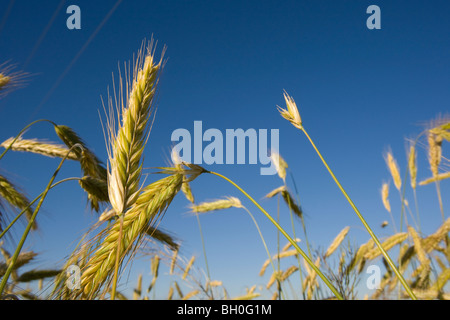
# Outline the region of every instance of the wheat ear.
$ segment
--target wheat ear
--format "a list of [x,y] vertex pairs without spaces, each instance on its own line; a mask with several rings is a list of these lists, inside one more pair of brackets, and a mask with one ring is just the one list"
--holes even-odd
[[179,190],[180,190],[183,179],[182,174],[176,174],[157,181],[144,188],[132,207],[127,211],[123,218],[122,233],[121,243],[119,252],[117,250],[121,225],[121,221],[117,220],[112,227],[107,233],[103,241],[87,264],[88,268],[83,273],[81,279],[81,285],[85,297],[92,298],[98,290],[112,274],[117,255],[121,261],[132,249],[133,243],[140,238],[153,223],[159,214],[163,213]]
[[[67,155],[68,149],[64,146],[53,143],[46,142],[35,139],[25,139],[19,138],[14,141],[14,138],[11,137],[0,144],[0,147],[7,148],[11,145],[10,149],[14,151],[18,151],[29,152],[44,155],[50,157],[57,157],[62,158]],[[67,159],[78,160],[77,155],[72,151],[67,157]],[[13,143],[11,146],[12,141]]]
[[[122,214],[132,205],[139,195],[139,191],[142,166],[142,155],[149,131],[148,127],[153,107],[159,75],[162,65],[162,59],[156,64],[154,59],[153,44],[151,41],[145,50],[141,49],[138,54],[134,68],[131,89],[127,94],[127,104],[119,103],[121,106],[121,122],[116,133],[113,118],[113,110],[111,104],[110,107],[111,116],[109,120],[109,134],[111,143],[110,150],[108,150],[109,156],[108,188],[111,205],[118,215]],[[119,101],[124,98],[120,97]]]

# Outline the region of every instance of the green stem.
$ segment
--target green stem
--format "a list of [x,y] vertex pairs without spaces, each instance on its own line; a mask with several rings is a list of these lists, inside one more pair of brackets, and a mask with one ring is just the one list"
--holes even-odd
[[35,209],[21,238],[13,256],[6,271],[0,284],[0,296],[2,295],[5,288],[10,275],[14,268],[18,257],[25,242],[31,229],[37,215],[56,177],[63,164],[67,157],[74,147],[79,147],[78,143],[72,147],[61,161],[59,165],[53,174],[38,204]]
[[[292,209],[290,201],[290,197],[287,197],[290,214],[291,222],[293,231],[293,235],[294,239],[298,238],[296,236],[294,221]],[[297,255],[298,264],[300,279],[301,282],[300,283],[302,287],[302,292],[304,300],[305,298],[305,297],[303,285],[303,276],[301,266],[301,261],[299,256]],[[310,258],[312,258],[308,243],[307,241],[307,247]],[[303,213],[300,217],[303,224]],[[285,181],[285,185],[286,191],[287,193],[287,185]],[[300,203],[297,199],[297,203],[300,207]],[[305,234],[305,239],[306,237],[306,232]]]
[[218,173],[210,171],[206,171],[206,172],[217,176],[229,182],[245,195],[248,199],[254,203],[257,207],[275,226],[286,238],[299,253],[313,269],[325,283],[340,301],[344,299],[341,295],[328,279],[325,276],[316,266],[300,247],[298,245],[286,232],[257,202],[240,187],[230,179]]
[[311,138],[302,126],[302,130],[310,142],[313,147],[326,168],[341,191],[357,215],[372,238],[375,242],[378,247],[388,263],[404,287],[408,294],[413,300],[417,299],[415,295],[399,271],[390,257],[384,249],[376,236],[367,223],[362,215],[357,208],[336,177],[315,145]]
[[[312,260],[312,256],[309,242],[306,230],[306,226],[305,224],[303,215],[299,218],[301,218],[302,226],[305,237],[305,240],[309,256]],[[290,175],[293,183],[295,192],[296,192],[297,202],[300,206],[299,196],[299,193],[296,185],[295,180],[291,171],[289,170]]]
[[[270,254],[270,252],[267,246],[261,231],[258,225],[256,220],[249,210],[244,206],[243,205],[243,209],[249,214],[255,225],[257,229],[264,246],[268,256],[270,262],[274,273],[276,271],[275,267],[273,263],[273,260]],[[281,294],[284,299],[284,292],[285,291],[281,290]],[[281,284],[280,282],[280,286],[281,288]]]

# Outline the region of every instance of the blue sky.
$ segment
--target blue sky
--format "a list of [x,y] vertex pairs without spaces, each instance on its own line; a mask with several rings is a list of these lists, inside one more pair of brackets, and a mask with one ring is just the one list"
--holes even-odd
[[[107,156],[99,115],[104,119],[100,96],[106,97],[113,72],[117,77],[118,63],[131,60],[145,38],[158,40],[157,55],[167,46],[165,68],[160,82],[156,118],[145,153],[145,168],[166,165],[174,129],[183,128],[193,131],[194,121],[202,121],[204,129],[216,128],[225,133],[225,129],[280,129],[280,154],[288,163],[297,184],[310,239],[316,248],[325,249],[342,227],[351,226],[348,239],[360,243],[367,241],[369,237],[303,135],[279,115],[276,105],[284,107],[283,90],[287,91],[296,101],[307,130],[358,207],[379,237],[388,236],[392,230],[380,228],[381,221],[390,219],[379,197],[382,181],[390,181],[382,153],[391,148],[403,172],[405,168],[405,139],[415,137],[429,121],[448,113],[450,97],[449,20],[449,1],[189,1],[121,1],[106,21],[104,20],[117,1],[53,1],[35,2],[18,0],[0,2],[0,62],[9,61],[31,75],[26,86],[0,100],[1,141],[16,134],[29,122],[43,118],[73,127],[105,163]],[[267,257],[253,223],[244,211],[234,209],[201,217],[212,278],[223,281],[229,291],[238,295],[254,284],[264,284],[267,279],[258,276],[259,269]],[[72,182],[52,191],[39,218],[41,229],[25,245],[41,253],[36,266],[48,267],[62,260],[82,233],[96,218],[87,208],[85,196],[76,183]],[[59,161],[29,154],[9,153],[2,161],[0,170],[24,189],[31,198],[41,192]],[[196,255],[198,268],[204,268],[200,238],[196,219],[188,214],[188,203],[180,193],[175,199],[160,225],[181,239],[184,256]],[[191,184],[197,202],[231,195],[239,197],[257,218],[273,253],[276,248],[276,231],[261,214],[230,185],[216,177],[202,176]],[[258,200],[282,183],[278,176],[259,176],[260,165],[213,165],[208,167],[233,179]],[[423,232],[431,233],[441,222],[434,186],[421,187],[418,192]],[[28,131],[24,137],[58,141],[50,126],[39,123]],[[381,7],[381,30],[368,30],[366,8],[373,3]],[[68,30],[66,8],[73,3],[81,8],[81,30]],[[419,152],[419,181],[430,176],[423,145]],[[64,165],[59,178],[81,175],[76,163]],[[391,202],[394,215],[399,222],[399,198],[391,181]],[[149,273],[149,261],[137,262],[133,272]],[[276,214],[277,200],[260,200],[268,211]],[[282,205],[282,224],[291,229],[288,213]],[[448,185],[442,183],[444,209],[447,205]]]

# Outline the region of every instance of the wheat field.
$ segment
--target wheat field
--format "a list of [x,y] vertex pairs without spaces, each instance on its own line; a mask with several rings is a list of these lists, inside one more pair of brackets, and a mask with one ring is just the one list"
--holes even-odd
[[[152,146],[152,130],[161,120],[159,102],[172,97],[160,88],[171,69],[170,48],[152,39],[142,41],[137,50],[127,48],[132,59],[118,67],[98,110],[100,120],[94,129],[103,132],[104,149],[92,148],[93,143],[84,137],[91,127],[76,128],[62,122],[55,111],[55,118],[31,120],[18,132],[0,132],[0,165],[32,154],[39,158],[35,170],[47,160],[53,166],[48,179],[39,183],[39,194],[29,193],[18,172],[0,171],[0,299],[39,300],[333,300],[450,300],[450,219],[448,211],[450,119],[445,115],[423,120],[419,133],[406,138],[388,135],[393,140],[402,140],[406,151],[390,148],[377,151],[385,172],[374,187],[378,193],[358,189],[358,182],[346,177],[346,169],[350,177],[364,179],[365,174],[351,158],[338,159],[318,146],[324,143],[314,138],[316,131],[325,129],[310,114],[314,106],[282,88],[272,88],[280,98],[268,113],[282,123],[283,132],[281,152],[270,152],[270,160],[276,171],[271,184],[257,173],[247,182],[232,165],[222,172],[219,167],[184,161],[172,145],[166,144],[165,162],[152,166],[163,152]],[[61,196],[68,184],[76,186],[76,191],[87,204],[89,223],[84,229],[62,234],[72,246],[60,256],[53,268],[37,263],[42,253],[33,248],[42,224],[46,223],[47,204],[54,194]],[[10,95],[26,93],[34,78],[7,61],[0,61],[0,100],[6,104]],[[195,251],[181,240],[166,221],[179,214],[180,202],[185,210],[183,221],[193,221],[197,228],[191,231],[199,241]],[[344,202],[346,210],[333,212],[340,224],[329,223],[310,207],[313,202],[329,202],[327,192],[337,193],[331,199]],[[301,167],[303,159],[283,150],[300,150],[306,159],[313,158],[315,163],[314,180],[298,179],[292,168]],[[238,247],[214,237],[215,229],[209,230],[211,218],[217,218],[230,238],[244,236]],[[324,184],[318,199],[308,201],[296,186],[308,187]],[[365,191],[365,197],[382,209],[374,219],[359,199]],[[252,278],[245,277],[239,256],[252,258]],[[219,276],[230,273],[241,283],[239,290],[229,289],[227,282]],[[174,117],[162,121],[175,122],[184,117],[170,110],[161,113]],[[34,135],[34,128],[45,125],[47,136]],[[247,248],[249,242],[261,249],[257,257]],[[359,148],[351,141],[333,142],[349,148]],[[250,186],[254,183],[259,185],[265,193],[255,194]],[[434,230],[424,227],[429,220],[439,221]],[[76,168],[79,176],[67,175],[66,167]],[[216,192],[215,199],[205,197],[206,192]],[[373,267],[380,272],[373,277],[369,272]],[[69,207],[71,199],[67,197],[61,203]],[[227,249],[237,253],[230,260]],[[216,193],[225,185],[228,193]],[[327,240],[318,244],[317,236]],[[144,264],[145,270],[133,268]],[[229,223],[238,230],[227,229]]]

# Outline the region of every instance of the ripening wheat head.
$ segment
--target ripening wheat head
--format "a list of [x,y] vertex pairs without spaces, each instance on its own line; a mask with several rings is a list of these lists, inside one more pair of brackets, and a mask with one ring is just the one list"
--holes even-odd
[[116,220],[113,226],[109,229],[103,241],[88,262],[87,267],[82,274],[81,285],[84,295],[88,298],[92,298],[98,290],[109,278],[112,275],[117,255],[117,253],[122,261],[126,254],[132,251],[133,244],[153,225],[160,214],[164,212],[180,189],[183,179],[182,174],[175,174],[159,180],[149,185],[143,189],[134,203],[125,214],[123,219],[122,240],[119,254],[117,251],[117,244],[119,240],[120,228],[120,219]]
[[[108,190],[111,204],[117,214],[121,214],[134,203],[139,194],[139,185],[142,168],[141,158],[148,134],[150,118],[152,114],[159,74],[162,67],[162,59],[157,64],[154,59],[153,42],[150,42],[145,49],[141,47],[134,66],[132,79],[127,79],[126,88],[126,105],[123,101],[123,93],[119,91],[119,100],[116,96],[116,108],[122,108],[116,111],[121,114],[121,121],[116,132],[112,99],[109,100],[109,107],[108,131],[110,143],[108,150],[109,159]],[[123,88],[122,80],[119,87]]]

